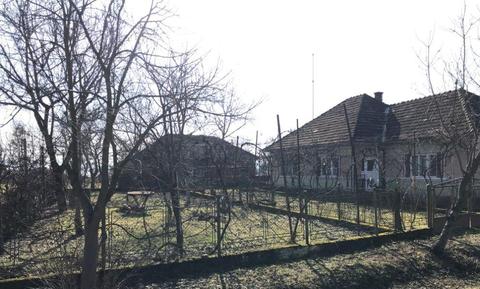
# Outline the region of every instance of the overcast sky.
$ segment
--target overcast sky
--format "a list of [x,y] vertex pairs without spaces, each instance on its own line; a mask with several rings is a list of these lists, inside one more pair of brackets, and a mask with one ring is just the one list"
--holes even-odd
[[[384,91],[384,100],[387,104],[420,97],[427,93],[425,75],[417,56],[417,51],[423,52],[420,40],[427,40],[430,33],[434,31],[436,45],[442,48],[455,39],[445,37],[463,8],[463,1],[424,0],[420,1],[313,1],[246,0],[238,1],[216,0],[171,0],[167,3],[177,15],[173,20],[174,28],[172,38],[209,53],[210,58],[221,60],[223,68],[231,73],[238,96],[247,102],[257,98],[264,98],[264,103],[255,111],[253,123],[240,132],[240,136],[253,138],[258,128],[262,141],[276,135],[276,114],[280,114],[283,130],[294,129],[296,117],[303,124],[311,119],[312,75],[312,53],[315,53],[315,116],[319,115],[344,99],[363,93],[371,95],[376,91]],[[478,12],[478,1],[466,1],[471,12]]]
[[[254,113],[252,122],[238,133],[243,138],[254,140],[255,130],[259,130],[260,140],[264,142],[276,136],[276,114],[280,115],[283,131],[294,129],[297,117],[301,125],[312,119],[312,53],[315,53],[315,117],[347,98],[364,93],[371,95],[376,91],[384,91],[384,102],[389,104],[423,96],[428,93],[426,76],[416,55],[424,52],[421,42],[427,40],[433,31],[435,47],[445,51],[459,41],[448,31],[463,10],[463,0],[411,0],[395,1],[373,0],[338,0],[334,1],[302,0],[292,1],[268,0],[165,0],[166,5],[177,15],[169,19],[168,25],[172,28],[170,35],[172,44],[180,48],[194,48],[207,55],[211,63],[220,60],[223,70],[230,73],[238,97],[247,103],[260,99],[264,100]],[[479,9],[480,1],[467,0],[466,4],[470,14],[480,15]],[[146,10],[149,0],[136,0],[132,10]],[[449,81],[443,89],[454,89],[454,84]]]

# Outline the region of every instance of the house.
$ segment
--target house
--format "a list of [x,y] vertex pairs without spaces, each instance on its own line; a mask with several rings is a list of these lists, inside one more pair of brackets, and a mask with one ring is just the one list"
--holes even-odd
[[141,189],[162,190],[174,185],[181,188],[187,188],[217,187],[237,185],[241,185],[252,181],[255,176],[255,156],[249,152],[226,141],[213,136],[199,135],[164,135],[138,153],[126,166],[119,180],[119,189],[124,191]]
[[[381,92],[374,93],[374,97],[364,94],[348,98],[298,129],[282,137],[284,161],[283,170],[279,139],[266,148],[272,158],[272,178],[277,185],[284,186],[284,174],[289,186],[298,186],[299,168],[302,187],[323,190],[329,190],[340,187],[345,190],[353,190],[354,176],[357,176],[357,188],[369,191],[376,187],[386,187],[394,183],[412,187],[413,190],[424,189],[426,180],[436,183],[446,180],[461,177],[460,169],[457,156],[454,152],[456,138],[451,136],[457,134],[459,139],[473,132],[477,124],[477,116],[480,111],[480,97],[464,90],[456,90],[389,105],[383,102],[383,96]],[[300,153],[297,153],[297,133]]]

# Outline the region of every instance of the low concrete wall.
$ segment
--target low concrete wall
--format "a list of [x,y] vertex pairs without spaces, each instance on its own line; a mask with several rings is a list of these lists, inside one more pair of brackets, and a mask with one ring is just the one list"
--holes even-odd
[[[107,270],[105,274],[112,274],[118,276],[119,279],[128,278],[128,284],[136,284],[139,282],[157,282],[162,280],[195,274],[206,274],[214,272],[220,272],[242,267],[247,267],[286,262],[300,259],[349,253],[381,245],[394,240],[409,240],[431,236],[431,231],[427,229],[423,229],[404,233],[391,233],[378,236],[367,237],[308,246],[294,245],[285,248],[281,248],[250,252],[242,254],[219,257],[204,258],[183,262],[151,265],[132,268]],[[58,277],[52,276],[43,276],[45,277],[0,280],[0,289],[35,288],[42,286],[42,279],[54,280]],[[79,280],[79,273],[68,276],[73,280]]]
[[[457,218],[454,227],[456,229],[467,229],[473,227],[480,228],[480,214],[478,213],[470,213],[472,214],[465,213],[461,213]],[[446,221],[446,217],[435,217],[433,223],[433,230],[436,234],[437,233],[441,232]]]

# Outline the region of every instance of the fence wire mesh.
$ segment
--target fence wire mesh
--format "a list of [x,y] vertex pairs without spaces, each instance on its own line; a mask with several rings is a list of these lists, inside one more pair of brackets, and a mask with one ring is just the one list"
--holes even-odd
[[[169,193],[152,193],[128,198],[126,194],[116,193],[105,212],[105,235],[98,231],[101,241],[100,262],[105,261],[104,268],[114,268],[181,261],[211,256],[228,255],[300,244],[317,244],[374,235],[396,229],[395,224],[396,214],[400,216],[401,230],[410,230],[426,227],[425,203],[400,195],[400,204],[396,205],[396,197],[386,192],[365,193],[361,195],[339,192],[328,194],[312,194],[254,189],[245,190],[229,189],[192,192],[181,192],[179,210],[173,208]],[[72,271],[79,270],[83,248],[83,236],[76,234],[74,223],[75,208],[59,214],[53,208],[42,211],[43,217],[32,226],[5,241],[3,252],[0,256],[0,279],[15,276],[51,273],[68,267]],[[181,224],[181,234],[178,230],[177,221]]]

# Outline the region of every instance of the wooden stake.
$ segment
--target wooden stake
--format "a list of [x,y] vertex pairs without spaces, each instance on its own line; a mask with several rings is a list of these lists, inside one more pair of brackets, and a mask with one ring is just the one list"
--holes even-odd
[[359,198],[357,186],[357,164],[355,152],[355,148],[348,117],[347,109],[345,103],[343,103],[344,112],[347,126],[349,139],[351,148],[351,153],[353,161],[353,179],[354,179],[352,183],[356,200],[356,223],[359,224],[360,222]]
[[287,187],[287,181],[285,169],[285,161],[284,157],[282,139],[281,135],[281,131],[279,115],[277,113],[277,122],[278,134],[280,150],[281,160],[281,172],[283,176],[284,187],[286,191],[285,193],[287,209],[288,219],[289,223],[290,241],[294,243],[295,239],[292,223],[291,212],[289,194]]
[[433,207],[433,189],[431,184],[427,184],[427,212],[428,228],[432,229],[433,227],[433,220],[434,216]]
[[221,220],[220,201],[220,196],[217,195],[216,198],[216,218],[217,220],[216,225],[217,249],[217,256],[221,258]]

